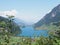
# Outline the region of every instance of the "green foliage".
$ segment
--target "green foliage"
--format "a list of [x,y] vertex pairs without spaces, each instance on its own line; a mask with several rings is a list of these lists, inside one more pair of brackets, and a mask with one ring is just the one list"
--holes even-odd
[[60,45],[60,22],[56,22],[52,23],[48,25],[41,25],[43,26],[36,28],[40,30],[40,29],[47,30],[48,30],[49,37],[45,38],[46,37],[40,37],[38,41],[36,42],[38,42],[37,45]]
[[3,28],[5,28],[3,29],[9,33],[9,34],[14,35],[20,34],[21,32],[20,26],[15,23],[14,20],[14,16],[8,16],[8,18],[7,22],[3,21],[0,22],[0,29]]
[[[10,42],[11,36],[14,36],[20,33],[21,31],[20,27],[15,23],[14,24],[13,17],[14,16],[9,16],[7,22],[3,21],[0,21],[0,36],[1,42],[0,40],[0,45],[12,45],[10,43],[12,43],[12,41]],[[13,40],[13,42],[14,42],[14,41]]]
[[[60,24],[58,23],[57,24],[55,23],[54,24],[53,23],[49,25],[47,25],[47,27],[45,27],[45,25],[40,28],[42,29],[42,27],[45,27],[44,29],[46,29],[49,30],[48,34],[49,33],[49,36],[48,37],[40,36],[40,37],[34,37],[34,38],[31,38],[31,37],[18,37],[14,35],[19,34],[19,30],[18,30],[18,27],[20,29],[20,27],[18,25],[15,25],[16,23],[13,23],[13,21],[14,19],[13,19],[13,16],[10,17],[8,17],[8,19],[9,20],[7,24],[5,21],[2,21],[0,22],[0,45],[60,45]],[[58,24],[59,24],[59,25]],[[57,26],[58,25],[58,26]]]

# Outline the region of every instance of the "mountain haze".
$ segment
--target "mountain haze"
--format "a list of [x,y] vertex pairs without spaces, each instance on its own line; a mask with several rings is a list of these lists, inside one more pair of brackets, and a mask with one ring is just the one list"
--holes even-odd
[[60,20],[60,3],[59,5],[52,9],[52,11],[44,16],[42,19],[35,24],[35,27],[39,27],[45,24],[46,25],[48,25],[53,22],[59,22]]

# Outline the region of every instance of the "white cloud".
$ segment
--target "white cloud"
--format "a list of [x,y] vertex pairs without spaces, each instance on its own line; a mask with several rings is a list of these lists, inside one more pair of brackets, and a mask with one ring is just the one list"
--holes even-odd
[[6,17],[6,15],[12,16],[11,15],[15,16],[15,17],[20,19],[27,23],[27,24],[31,24],[35,23],[39,20],[39,16],[35,15],[31,13],[31,14],[27,12],[26,13],[20,12],[20,13],[15,10],[12,10],[8,11],[0,11],[0,16]]
[[17,12],[16,10],[11,10],[9,11],[0,11],[0,16],[6,17],[6,15],[12,16],[10,15],[16,16]]

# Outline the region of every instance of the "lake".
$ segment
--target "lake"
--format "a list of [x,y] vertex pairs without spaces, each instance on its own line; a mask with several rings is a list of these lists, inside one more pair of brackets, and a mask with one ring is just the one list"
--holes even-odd
[[22,33],[18,36],[25,36],[32,37],[37,36],[37,37],[42,35],[43,36],[47,36],[48,32],[47,34],[47,30],[36,30],[31,26],[27,26],[29,27],[22,28]]

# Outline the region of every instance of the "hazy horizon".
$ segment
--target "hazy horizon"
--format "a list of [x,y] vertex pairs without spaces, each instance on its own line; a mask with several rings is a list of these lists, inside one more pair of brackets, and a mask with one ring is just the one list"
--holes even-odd
[[42,1],[38,0],[28,0],[30,1],[26,0],[21,0],[23,1],[19,0],[3,0],[5,1],[1,0],[0,1],[0,16],[4,16],[5,18],[5,15],[14,15],[16,18],[21,19],[25,22],[31,24],[33,24],[37,22],[44,16],[45,16],[45,14],[49,13],[51,10],[59,4],[60,4],[60,0],[40,0]]

